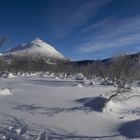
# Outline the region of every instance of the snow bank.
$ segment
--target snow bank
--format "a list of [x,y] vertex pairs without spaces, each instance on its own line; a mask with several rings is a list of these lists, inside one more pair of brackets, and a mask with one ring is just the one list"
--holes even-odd
[[13,94],[8,90],[10,89],[0,89],[0,96],[11,95]]

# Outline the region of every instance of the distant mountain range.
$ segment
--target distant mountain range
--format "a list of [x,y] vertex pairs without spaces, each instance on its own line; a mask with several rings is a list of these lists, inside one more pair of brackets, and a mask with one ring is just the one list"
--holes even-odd
[[[86,66],[86,65],[94,63],[99,62],[102,64],[108,64],[113,59],[111,58],[100,60],[89,60],[75,61],[71,61],[66,57],[59,52],[53,47],[47,43],[38,38],[37,38],[32,41],[28,43],[25,43],[14,48],[12,48],[4,52],[0,57],[1,58],[6,61],[8,62],[12,62],[18,60],[18,62],[26,60],[27,63],[28,59],[30,61],[38,62],[42,61],[48,64],[55,64],[63,62],[64,63],[69,63],[76,64],[78,66]],[[127,55],[132,60],[140,63],[140,52],[139,52],[135,54],[131,54]]]
[[[80,66],[84,66],[95,63],[99,62],[100,64],[104,64],[105,65],[110,63],[113,58],[106,58],[108,59],[96,60],[88,60],[74,61],[72,63],[77,65]],[[133,54],[125,54],[127,55],[123,54],[129,58],[129,60],[130,60],[134,62],[137,62],[140,66],[140,52]]]

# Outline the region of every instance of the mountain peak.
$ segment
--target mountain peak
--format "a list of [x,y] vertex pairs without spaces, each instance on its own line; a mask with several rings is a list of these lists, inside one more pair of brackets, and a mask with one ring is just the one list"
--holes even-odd
[[39,37],[37,37],[30,43],[35,43],[35,44],[43,42]]
[[69,60],[65,57],[58,51],[53,47],[47,43],[43,41],[39,38],[38,37],[36,38],[32,41],[28,43],[21,45],[18,46],[14,48],[9,49],[4,55],[9,55],[21,57],[25,57],[38,58],[38,57],[49,60],[60,60],[67,61]]

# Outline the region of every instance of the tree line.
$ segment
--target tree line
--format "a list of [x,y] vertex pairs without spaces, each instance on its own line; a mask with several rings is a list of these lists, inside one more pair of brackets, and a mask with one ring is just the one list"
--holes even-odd
[[[0,75],[1,75],[6,72],[7,73],[12,72],[13,74],[17,74],[18,72],[23,73],[28,73],[41,71],[44,72],[48,71],[56,73],[65,73],[68,75],[73,75],[77,73],[81,73],[86,77],[90,79],[94,77],[99,77],[103,78],[106,83],[109,78],[113,83],[115,85],[116,85],[121,88],[122,87],[126,86],[128,84],[132,83],[133,80],[140,80],[140,55],[133,57],[131,55],[127,55],[123,54],[124,55],[119,55],[108,60],[109,61],[104,62],[100,60],[97,60],[86,64],[80,65],[78,63],[72,62],[59,62],[53,63],[56,61],[52,61],[50,60],[49,64],[45,59],[40,56],[39,56],[35,59],[32,57],[22,57],[10,55],[0,57]],[[3,39],[0,39],[0,45],[2,45],[5,41],[4,37]]]

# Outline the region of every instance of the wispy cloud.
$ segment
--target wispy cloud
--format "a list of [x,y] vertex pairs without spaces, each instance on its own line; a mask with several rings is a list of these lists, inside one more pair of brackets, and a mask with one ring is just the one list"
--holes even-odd
[[[90,17],[93,18],[100,9],[112,1],[113,0],[81,0],[75,1],[77,0],[71,0],[70,2],[63,0],[58,1],[56,0],[50,0],[50,2],[48,4],[50,8],[48,9],[47,14],[49,14],[48,19],[49,17],[47,25],[49,29],[52,33],[53,34],[60,37],[62,36],[63,37],[67,36],[77,29],[78,28],[86,23],[90,18]],[[64,6],[61,6],[60,2],[62,2],[62,5]]]
[[81,33],[87,33],[94,30],[99,29],[104,26],[106,25],[104,24],[107,24],[110,18],[109,18],[102,20],[99,22],[92,24],[91,24],[85,28],[82,29],[84,30],[81,30]]
[[[131,47],[136,47],[136,49],[138,49],[138,45],[140,45],[140,17],[138,16],[139,17],[134,17],[125,19],[117,20],[111,19],[103,20],[98,23],[91,25],[83,30],[83,32],[87,34],[92,31],[94,33],[90,34],[89,40],[82,44],[78,50],[80,52],[84,54],[85,53],[91,53],[104,50],[109,49],[121,48],[126,47],[131,45]],[[93,31],[96,29],[99,29],[95,32]],[[140,47],[139,48],[140,50]]]

